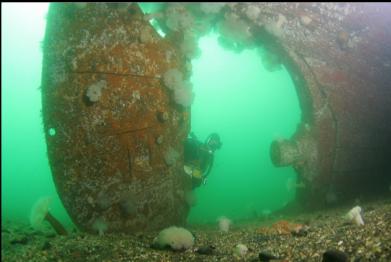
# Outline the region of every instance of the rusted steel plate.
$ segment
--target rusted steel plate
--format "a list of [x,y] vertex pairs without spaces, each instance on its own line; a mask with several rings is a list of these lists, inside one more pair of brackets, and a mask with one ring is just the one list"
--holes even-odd
[[172,93],[163,84],[162,77],[168,69],[183,67],[183,57],[172,44],[158,35],[146,20],[136,4],[53,4],[50,8],[45,39],[42,84],[43,114],[49,161],[57,190],[71,218],[80,229],[92,232],[118,231],[129,232],[159,228],[173,224],[184,224],[188,209],[185,199],[186,192],[192,189],[190,183],[183,174],[183,143],[189,130],[190,120],[190,111],[173,102]]

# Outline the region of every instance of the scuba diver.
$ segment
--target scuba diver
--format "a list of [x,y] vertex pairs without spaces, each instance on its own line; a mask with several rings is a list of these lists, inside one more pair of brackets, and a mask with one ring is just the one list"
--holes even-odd
[[184,160],[184,170],[187,174],[191,176],[192,180],[192,187],[193,189],[200,186],[202,184],[206,184],[206,179],[210,172],[212,168],[214,160],[214,152],[222,146],[219,135],[217,133],[213,133],[208,136],[204,143],[200,142],[197,138],[194,133],[191,133],[189,138],[185,141]]

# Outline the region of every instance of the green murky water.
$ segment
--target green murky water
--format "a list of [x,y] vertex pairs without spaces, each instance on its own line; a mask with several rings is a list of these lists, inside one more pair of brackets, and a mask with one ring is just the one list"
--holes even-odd
[[[251,49],[238,53],[222,48],[217,41],[217,35],[212,33],[200,39],[199,43],[202,53],[200,57],[192,61],[193,69],[192,81],[195,98],[192,108],[192,131],[203,141],[210,132],[218,132],[224,145],[215,155],[215,163],[206,185],[196,189],[197,205],[191,209],[189,223],[215,222],[216,218],[223,215],[233,219],[244,219],[280,208],[293,199],[296,191],[289,186],[297,177],[292,168],[275,168],[271,162],[269,155],[269,148],[272,140],[281,137],[289,138],[293,134],[300,119],[300,108],[294,85],[287,71],[283,68],[270,73],[264,66],[257,50]],[[42,124],[40,86],[42,54],[40,43],[43,38],[48,4],[4,4],[2,10],[2,182],[2,222],[6,220],[28,222],[29,214],[32,205],[38,197],[50,195],[54,197],[52,213],[68,226],[72,224],[58,197],[52,179],[48,162]]]
[[292,168],[275,168],[271,162],[269,155],[269,148],[272,140],[281,137],[289,137],[293,134],[300,119],[300,108],[293,84],[287,71],[281,70],[271,73],[265,69],[256,50],[246,50],[239,54],[223,49],[218,43],[216,34],[201,38],[200,45],[203,54],[199,59],[193,60],[193,74],[192,79],[194,84],[195,100],[192,109],[192,130],[200,137],[205,139],[210,132],[216,132],[220,134],[223,144],[222,148],[215,153],[215,162],[214,167],[206,185],[196,190],[198,198],[198,205],[193,208],[190,217],[190,221],[214,220],[218,216],[222,214],[234,218],[250,217],[256,213],[258,214],[279,208],[294,197],[294,192],[286,186],[288,180],[297,178]]

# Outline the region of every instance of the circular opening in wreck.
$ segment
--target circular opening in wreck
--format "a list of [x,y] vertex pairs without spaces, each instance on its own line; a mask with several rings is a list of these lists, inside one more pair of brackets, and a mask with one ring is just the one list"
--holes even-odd
[[[215,15],[221,20],[205,31],[209,33],[196,37],[200,53],[194,49],[196,55],[192,57],[192,75],[191,80],[195,97],[191,110],[191,130],[202,142],[211,132],[217,132],[222,139],[223,148],[215,153],[215,161],[206,186],[201,186],[195,190],[197,204],[192,207],[188,219],[190,223],[214,222],[217,217],[224,215],[234,219],[242,219],[266,215],[274,210],[279,209],[294,199],[297,186],[296,174],[292,167],[275,167],[270,157],[270,146],[274,140],[292,137],[301,119],[301,112],[298,96],[292,79],[283,63],[282,55],[277,53],[280,49],[276,40],[281,31],[281,25],[285,21],[279,16],[275,23],[269,23],[267,28],[259,31],[248,28],[249,24],[229,11],[228,7],[218,4],[209,6],[205,4],[202,8],[221,9],[225,12],[224,16]],[[165,37],[166,33],[163,29],[166,25],[153,19],[149,22],[161,36]],[[140,4],[145,13],[152,13],[161,6]],[[252,40],[248,41],[249,34],[254,36]]]
[[223,142],[223,148],[215,153],[215,163],[206,185],[197,189],[197,205],[192,208],[189,217],[189,222],[198,223],[208,221],[213,222],[217,217],[224,215],[234,218],[240,219],[267,214],[274,210],[282,207],[295,197],[296,174],[292,167],[275,167],[272,163],[269,153],[271,141],[282,138],[290,138],[294,133],[300,121],[301,113],[298,98],[293,81],[285,67],[280,63],[276,63],[275,56],[260,47],[248,49],[238,52],[223,48],[218,40],[219,34],[212,33],[199,39],[199,46],[202,52],[198,59],[193,59],[192,83],[194,87],[195,99],[192,108],[192,130],[201,140],[207,137],[210,132],[218,132]]

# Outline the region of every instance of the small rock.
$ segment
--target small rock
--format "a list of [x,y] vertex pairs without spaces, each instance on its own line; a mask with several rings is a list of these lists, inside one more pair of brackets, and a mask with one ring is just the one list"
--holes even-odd
[[264,261],[266,262],[274,259],[278,259],[279,258],[275,256],[266,252],[260,252],[258,258],[259,256],[259,261]]
[[308,233],[309,227],[304,225],[304,226],[297,227],[291,231],[291,234],[294,236],[302,237],[307,235]]
[[322,262],[343,262],[348,261],[348,257],[344,252],[337,250],[328,250],[323,254],[323,258]]
[[43,250],[47,250],[51,248],[51,245],[49,241],[45,241],[41,249]]
[[28,242],[28,238],[26,236],[22,236],[24,237],[17,238],[10,241],[11,244],[19,244],[26,245]]
[[214,253],[215,247],[216,246],[210,245],[206,246],[203,246],[199,248],[196,249],[196,252],[200,254],[208,255],[212,255]]

